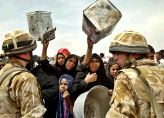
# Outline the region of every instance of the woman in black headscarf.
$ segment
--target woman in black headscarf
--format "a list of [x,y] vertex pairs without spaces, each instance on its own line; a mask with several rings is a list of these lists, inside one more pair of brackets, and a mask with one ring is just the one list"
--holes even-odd
[[73,54],[70,54],[65,60],[64,67],[63,65],[62,72],[64,74],[68,74],[72,76],[73,77],[75,77],[77,65],[78,65],[78,59],[77,55]]
[[100,56],[97,54],[96,53],[92,54],[92,51],[94,43],[91,38],[92,32],[92,30],[88,29],[87,44],[87,50],[85,55],[84,58],[83,62],[80,63],[77,68],[77,72],[75,78],[74,85],[73,83],[72,95],[74,98],[74,100],[82,93],[87,91],[93,87],[97,85],[101,85],[105,86],[110,89],[112,89],[111,85],[110,87],[110,82],[107,78],[103,62]]
[[91,58],[88,64],[89,65],[84,65],[79,68],[78,67],[78,71],[75,78],[75,83],[73,85],[73,94],[76,100],[76,97],[82,93],[87,91],[91,89],[93,87],[97,85],[101,85],[105,86],[110,89],[112,89],[112,87],[109,79],[107,78],[106,73],[103,62],[101,58],[98,54],[94,53],[95,54],[92,54]]

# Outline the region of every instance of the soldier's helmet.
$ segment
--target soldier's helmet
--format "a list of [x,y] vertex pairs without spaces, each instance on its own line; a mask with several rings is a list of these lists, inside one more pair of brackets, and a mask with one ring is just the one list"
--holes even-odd
[[109,52],[113,53],[114,52],[125,52],[130,53],[145,54],[149,53],[150,51],[148,47],[147,41],[146,40],[144,36],[137,32],[131,31],[125,31],[117,35],[116,36],[111,43],[110,47],[109,48]]
[[5,35],[2,46],[2,50],[4,51],[4,54],[9,56],[10,55],[20,54],[30,52],[34,50],[37,46],[36,41],[32,35],[28,33],[23,30],[15,30],[11,32],[9,32],[9,33]]

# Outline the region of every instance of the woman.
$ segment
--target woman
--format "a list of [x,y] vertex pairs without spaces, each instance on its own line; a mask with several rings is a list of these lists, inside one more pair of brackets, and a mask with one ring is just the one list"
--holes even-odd
[[75,77],[77,65],[78,65],[78,59],[77,55],[73,54],[70,54],[65,60],[64,67],[63,65],[62,72],[64,74],[68,74],[72,76],[73,77]]
[[110,89],[112,89],[112,86],[110,84],[110,80],[107,78],[103,62],[101,58],[98,54],[94,53],[94,55],[93,53],[89,62],[88,66],[84,65],[79,68],[78,67],[78,71],[75,78],[75,82],[73,86],[73,94],[76,100],[76,97],[82,93],[87,91],[91,89],[93,87],[97,85],[101,85],[105,86]]
[[[57,64],[53,66],[48,62],[47,57],[47,50],[49,43],[50,42],[43,42],[43,44],[42,42],[43,46],[41,58],[41,64],[44,68],[45,66],[44,71],[45,71],[49,73],[54,73],[58,79],[59,79],[61,75],[65,74],[69,74],[74,77],[75,75],[76,65],[77,67],[78,61],[78,57],[76,55],[72,54],[70,54],[70,52],[65,48],[60,51],[58,51],[56,63]],[[65,52],[62,52],[63,51]]]
[[92,54],[93,46],[94,44],[92,40],[91,39],[91,35],[92,33],[89,29],[88,33],[87,42],[87,50],[85,55],[84,58],[83,62],[78,66],[77,73],[75,79],[75,81],[73,85],[73,91],[72,91],[74,99],[76,100],[77,97],[82,93],[87,91],[91,88],[97,85],[101,85],[105,86],[110,89],[112,89],[111,85],[110,87],[110,82],[107,78],[103,62],[100,56],[97,54],[96,53]]

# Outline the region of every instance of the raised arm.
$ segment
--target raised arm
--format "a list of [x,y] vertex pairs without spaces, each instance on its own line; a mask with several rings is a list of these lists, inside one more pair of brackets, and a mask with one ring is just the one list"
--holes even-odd
[[47,56],[47,51],[49,43],[49,41],[45,42],[42,42],[43,48],[42,49],[41,60],[46,60]]
[[41,60],[45,60],[47,57],[47,50],[49,45],[49,41],[53,39],[54,37],[55,39],[54,35],[54,31],[57,29],[55,28],[51,30],[45,33],[44,33],[42,42],[43,48],[42,49]]
[[91,58],[93,46],[94,44],[90,37],[91,35],[91,31],[89,31],[87,39],[87,47],[88,45],[87,49],[84,59],[84,61],[82,63],[85,65],[87,65],[89,62]]

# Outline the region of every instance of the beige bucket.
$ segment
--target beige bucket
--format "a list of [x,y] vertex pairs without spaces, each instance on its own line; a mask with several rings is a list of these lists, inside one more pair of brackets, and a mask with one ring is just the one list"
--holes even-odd
[[111,96],[109,96],[109,92],[108,94],[109,89],[103,86],[99,85],[96,86],[92,88],[88,91],[82,94],[76,99],[73,110],[74,116],[76,118],[105,118],[105,116],[110,107],[109,104],[109,103]]

